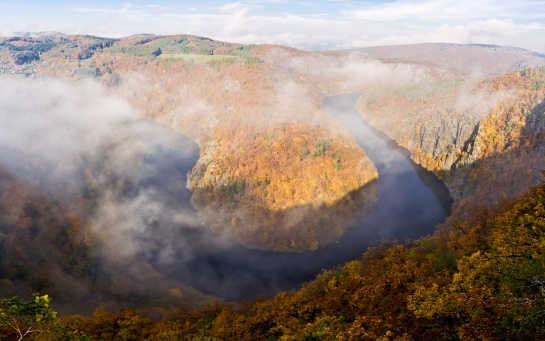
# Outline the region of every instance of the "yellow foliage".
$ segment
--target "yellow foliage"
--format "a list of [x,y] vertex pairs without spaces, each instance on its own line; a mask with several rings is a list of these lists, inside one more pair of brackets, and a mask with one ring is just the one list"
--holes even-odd
[[[326,127],[314,127],[295,123],[263,127],[247,125],[240,127],[218,128],[214,130],[210,141],[205,144],[201,158],[189,176],[189,187],[194,191],[193,200],[200,213],[216,230],[229,236],[250,247],[288,251],[294,251],[314,249],[339,238],[350,221],[374,200],[374,189],[370,183],[377,178],[376,170],[352,138]],[[343,162],[335,169],[335,157]],[[242,148],[245,152],[239,153]]]

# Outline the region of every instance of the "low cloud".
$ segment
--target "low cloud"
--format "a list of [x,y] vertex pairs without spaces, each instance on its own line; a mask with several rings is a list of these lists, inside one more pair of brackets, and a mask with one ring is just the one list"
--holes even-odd
[[[55,198],[69,202],[86,196],[85,192],[93,192],[91,199],[96,208],[93,219],[93,229],[104,241],[111,256],[133,256],[140,253],[150,253],[153,247],[161,250],[159,257],[166,260],[172,247],[172,238],[164,237],[176,227],[191,228],[202,228],[196,213],[188,204],[190,193],[186,188],[186,173],[195,164],[199,149],[193,142],[168,128],[139,117],[139,113],[120,97],[109,95],[101,85],[89,81],[76,83],[56,80],[37,80],[0,77],[0,164]],[[157,243],[157,236],[161,236],[162,244]]]
[[[106,136],[112,133],[112,127],[131,117],[136,117],[136,112],[125,101],[109,96],[97,85],[87,82],[74,86],[66,82],[51,80],[43,81],[4,77],[0,79],[0,145],[5,151],[0,157],[2,163],[15,166],[23,158],[39,160],[44,167],[52,170],[55,178],[64,179],[74,174],[77,158],[84,154],[93,154]],[[29,177],[36,175],[29,173]]]

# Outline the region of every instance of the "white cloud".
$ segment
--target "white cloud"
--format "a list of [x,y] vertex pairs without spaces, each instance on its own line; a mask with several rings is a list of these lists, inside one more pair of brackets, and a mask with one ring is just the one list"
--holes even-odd
[[[279,0],[245,1],[235,2],[213,7],[206,0],[197,8],[177,5],[159,0],[153,5],[145,6],[128,3],[116,6],[94,7],[78,7],[63,14],[66,20],[54,20],[45,15],[36,16],[35,20],[29,22],[28,14],[21,18],[13,17],[11,26],[3,25],[0,33],[29,29],[29,23],[37,23],[33,29],[47,31],[59,31],[70,34],[84,33],[119,37],[139,33],[173,34],[188,33],[233,42],[283,44],[305,49],[342,49],[375,45],[432,42],[481,43],[517,46],[545,53],[545,41],[539,37],[545,36],[545,1],[470,0],[404,0],[375,4],[364,1],[338,1],[326,0],[321,3],[312,3],[313,12],[304,13],[303,4]],[[268,14],[267,6],[283,9],[282,14]],[[323,14],[318,10],[323,7]]]
[[248,7],[242,5],[241,3],[237,2],[238,3],[227,4],[222,7],[221,11],[228,14],[227,21],[222,31],[224,34],[229,35],[237,34],[248,30],[247,24],[246,17],[249,11]]
[[483,43],[503,45],[507,43],[516,33],[517,26],[512,21],[506,20],[503,21],[494,19],[483,21],[478,21],[460,25],[442,24],[427,32],[409,32],[408,34],[392,35],[375,39],[370,39],[366,41],[367,45],[387,45],[412,44],[428,42],[433,43]]
[[[454,22],[461,22],[480,19],[495,18],[503,19],[515,16],[520,17],[536,16],[536,11],[528,11],[533,6],[540,6],[545,5],[545,2],[541,1],[534,2],[522,1],[490,0],[473,1],[469,0],[426,0],[422,1],[408,0],[399,0],[378,6],[374,6],[346,12],[347,16],[355,19],[372,21],[387,22],[405,20],[412,22],[417,21]],[[543,16],[543,9],[541,13]]]
[[326,2],[340,3],[347,4],[362,4],[369,5],[373,4],[371,2],[363,1],[357,1],[339,0],[326,0]]
[[385,4],[381,6],[375,6],[363,9],[355,10],[344,13],[350,18],[358,20],[375,21],[382,22],[386,21],[409,20],[434,20],[440,18],[447,18],[459,20],[462,14],[466,15],[471,12],[475,13],[475,2],[469,3],[467,1],[445,0],[436,0],[432,1],[428,0],[423,2],[405,1],[398,1]]
[[232,3],[226,4],[221,7],[221,11],[224,12],[235,12],[238,10],[245,8],[240,2],[235,2],[237,3]]

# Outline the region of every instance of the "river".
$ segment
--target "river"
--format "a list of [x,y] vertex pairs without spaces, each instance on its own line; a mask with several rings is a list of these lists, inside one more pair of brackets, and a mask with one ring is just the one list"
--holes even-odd
[[[328,269],[358,257],[368,248],[382,239],[395,239],[402,242],[408,239],[415,239],[433,232],[436,225],[442,222],[449,214],[452,201],[445,186],[433,175],[411,161],[407,152],[383,134],[375,130],[364,121],[355,109],[357,94],[331,96],[324,101],[324,108],[351,133],[376,166],[379,176],[377,183],[377,199],[373,206],[355,222],[338,242],[313,251],[297,253],[280,253],[247,249],[228,241],[217,239],[205,225],[200,229],[178,227],[177,234],[156,232],[167,236],[174,245],[182,245],[168,261],[150,256],[155,266],[170,277],[179,279],[203,292],[233,301],[252,299],[261,294],[273,295],[280,291],[297,288],[300,284],[311,280],[324,269]],[[168,167],[178,167],[177,175],[182,181],[190,166],[182,160],[178,162],[170,153]],[[177,194],[178,205],[182,201],[185,210],[192,211],[189,203],[190,191]],[[163,190],[169,191],[168,184]]]

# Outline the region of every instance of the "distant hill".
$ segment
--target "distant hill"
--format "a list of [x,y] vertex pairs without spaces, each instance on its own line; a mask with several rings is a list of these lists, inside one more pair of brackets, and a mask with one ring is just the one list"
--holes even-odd
[[445,78],[468,77],[479,78],[488,77],[512,71],[518,71],[530,68],[545,66],[545,55],[518,48],[479,44],[462,45],[456,44],[418,44],[416,45],[407,45],[376,47],[365,48],[357,51],[363,55],[389,63],[422,63],[441,68],[445,73]]

